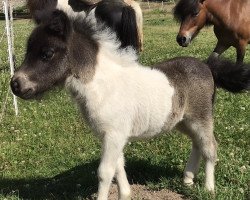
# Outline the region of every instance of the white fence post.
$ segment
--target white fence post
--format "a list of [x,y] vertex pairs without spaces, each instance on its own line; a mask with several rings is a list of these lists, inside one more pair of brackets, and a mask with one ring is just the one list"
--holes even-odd
[[[13,29],[11,34],[10,20],[9,15],[10,15],[11,17],[12,13],[9,13],[9,5],[8,0],[4,0],[3,2],[4,6],[5,17],[6,25],[6,29],[8,44],[8,49],[9,59],[11,75],[12,77],[14,74],[14,69],[13,52],[14,48],[12,42],[13,42],[13,38],[11,37],[13,33]],[[18,115],[18,110],[17,99],[15,95],[13,93],[13,101],[15,110],[15,114]]]
[[149,10],[150,8],[149,0],[147,1],[148,5]]
[[15,53],[14,41],[14,37],[13,22],[13,4],[14,3],[10,2],[9,6],[10,10],[9,8],[10,14],[9,12],[10,16],[10,26],[11,40],[12,49],[12,53],[14,57],[13,58],[14,63],[14,67],[16,66],[15,63],[16,65],[15,60],[15,56],[14,51]]

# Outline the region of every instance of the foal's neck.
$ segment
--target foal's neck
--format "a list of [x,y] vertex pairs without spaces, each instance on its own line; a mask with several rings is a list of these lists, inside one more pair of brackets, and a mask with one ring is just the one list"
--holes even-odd
[[80,79],[83,83],[87,83],[92,80],[95,70],[95,66],[97,61],[98,47],[98,43],[95,41],[86,33],[73,32],[71,39],[70,43],[69,41],[70,48],[68,56],[69,61],[72,75],[75,77]]

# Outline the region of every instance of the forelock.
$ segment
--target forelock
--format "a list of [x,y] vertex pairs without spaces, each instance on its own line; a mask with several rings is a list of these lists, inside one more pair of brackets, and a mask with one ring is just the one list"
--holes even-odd
[[197,11],[199,7],[199,0],[180,0],[176,5],[173,10],[174,17],[177,21],[181,22],[182,21],[189,15]]

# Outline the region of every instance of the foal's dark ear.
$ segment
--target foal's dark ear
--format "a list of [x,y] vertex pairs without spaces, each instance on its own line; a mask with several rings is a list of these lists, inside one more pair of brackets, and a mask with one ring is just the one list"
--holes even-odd
[[62,11],[58,10],[54,10],[56,11],[53,11],[48,23],[47,27],[50,32],[55,35],[62,38],[62,39],[66,40],[69,36],[71,32],[71,24],[70,20],[66,14]]

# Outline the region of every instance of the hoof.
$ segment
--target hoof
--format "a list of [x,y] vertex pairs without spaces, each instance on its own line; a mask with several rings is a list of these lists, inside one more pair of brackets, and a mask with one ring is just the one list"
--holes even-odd
[[[131,200],[131,192],[130,188],[127,188],[127,190],[124,190],[121,194],[119,191],[119,200]],[[125,189],[124,187],[123,189]]]
[[183,181],[185,185],[191,187],[189,186],[193,186],[194,182],[193,183],[193,179],[186,177],[185,177]]
[[131,196],[129,195],[124,196],[126,195],[123,196],[118,199],[121,200],[131,200]]
[[207,191],[213,194],[215,193],[214,190],[214,186],[209,185],[205,185],[207,186],[205,187]]

